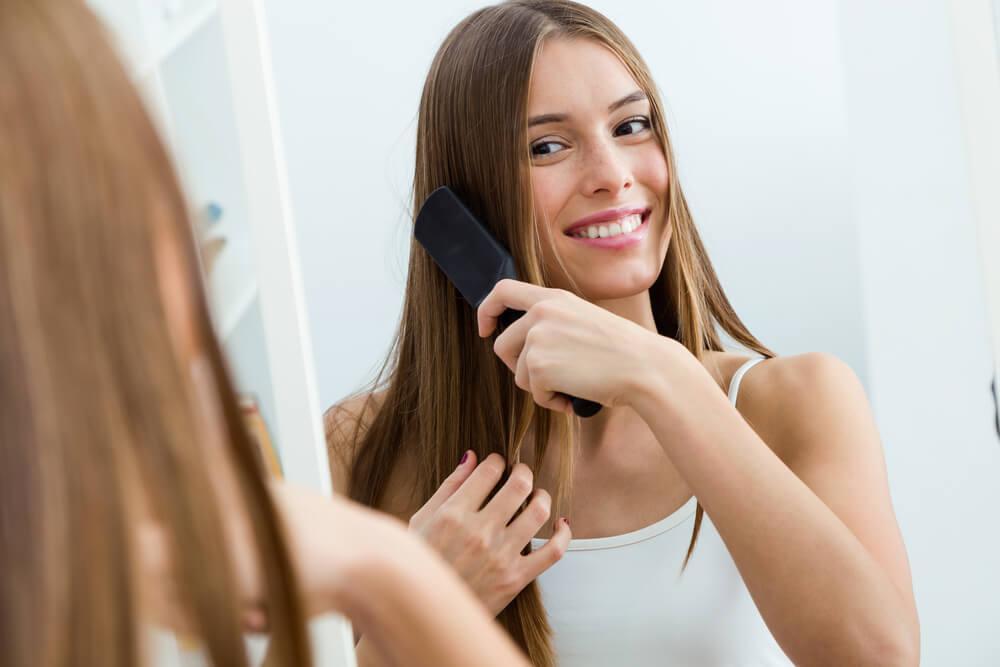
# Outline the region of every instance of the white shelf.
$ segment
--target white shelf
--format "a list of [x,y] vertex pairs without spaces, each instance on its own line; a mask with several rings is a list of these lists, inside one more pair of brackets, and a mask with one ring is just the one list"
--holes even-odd
[[141,79],[145,79],[152,75],[162,63],[168,59],[183,45],[218,15],[218,4],[214,1],[203,4],[189,13],[183,14],[164,34],[162,40],[148,60],[139,66],[139,75]]
[[215,311],[221,313],[219,320],[219,333],[222,340],[227,340],[232,334],[255,301],[259,293],[257,281],[252,278],[240,294],[234,298],[230,304],[219,304]]
[[[280,139],[262,0],[87,0],[108,24],[133,78],[142,91],[175,160],[190,204],[197,210],[212,202],[223,209],[205,233],[226,240],[206,280],[216,333],[222,338],[239,390],[257,396],[261,412],[270,428],[289,480],[329,493],[331,489],[302,290],[288,202],[288,185]],[[355,667],[351,628],[344,620],[328,616],[310,625],[317,664]],[[161,634],[153,646],[157,664],[178,667],[202,666],[201,656],[183,649],[169,634]]]
[[[169,109],[168,125],[172,135],[172,147],[186,191],[196,210],[202,210],[210,201],[221,207],[220,218],[210,227],[209,236],[225,238],[225,245],[214,261],[208,284],[219,335],[225,340],[237,325],[257,293],[257,268],[254,255],[254,243],[242,166],[243,159],[236,127],[236,106],[232,97],[230,76],[218,11],[196,13],[210,17],[198,29],[188,33],[184,45],[154,70],[153,78],[161,80],[161,88]],[[195,25],[196,12],[192,7],[190,25]]]

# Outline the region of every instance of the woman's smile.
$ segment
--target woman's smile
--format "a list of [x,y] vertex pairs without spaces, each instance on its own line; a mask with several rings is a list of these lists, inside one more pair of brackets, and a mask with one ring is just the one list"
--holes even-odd
[[641,243],[648,233],[651,209],[640,209],[634,209],[605,211],[585,218],[565,231],[565,235],[584,245],[597,248],[618,249],[633,247]]
[[528,144],[531,149],[531,180],[535,220],[549,241],[541,249],[548,285],[573,291],[596,303],[638,297],[641,301],[661,271],[668,249],[667,198],[669,171],[664,150],[656,135],[650,98],[613,50],[590,39],[554,38],[543,43],[533,67],[528,104]]

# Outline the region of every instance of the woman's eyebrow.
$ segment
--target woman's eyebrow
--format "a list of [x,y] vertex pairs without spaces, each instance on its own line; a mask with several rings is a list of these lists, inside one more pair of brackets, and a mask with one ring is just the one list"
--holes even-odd
[[640,90],[637,90],[612,103],[608,108],[609,114],[624,106],[634,102],[643,101],[647,99],[646,93]]
[[[551,113],[536,116],[529,118],[527,126],[530,128],[539,125],[563,122],[569,118],[569,114],[563,113]],[[643,91],[637,90],[619,99],[608,106],[608,112],[611,113],[624,106],[631,103],[646,100],[647,96]]]

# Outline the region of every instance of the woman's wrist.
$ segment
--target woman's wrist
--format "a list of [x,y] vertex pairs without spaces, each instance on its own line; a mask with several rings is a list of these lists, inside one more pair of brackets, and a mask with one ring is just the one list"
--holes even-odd
[[368,608],[373,598],[364,591],[401,567],[399,560],[405,562],[412,540],[401,523],[387,515],[372,510],[339,496],[331,497],[281,482],[271,484],[272,495],[285,525],[286,535],[300,584],[303,601],[310,616],[334,611],[355,619],[377,613],[379,609]]
[[638,348],[641,361],[638,371],[630,374],[625,395],[627,404],[641,416],[650,411],[662,410],[669,401],[669,390],[671,386],[671,359],[678,352],[671,347],[680,345],[674,341],[659,335],[649,335]]
[[[412,642],[411,656],[418,650],[427,657],[426,664],[463,666],[476,664],[485,667],[529,667],[523,656],[492,615],[448,565],[428,549],[426,562],[421,563],[418,576],[409,576],[414,569],[410,566],[397,581],[405,582],[399,587],[409,594],[401,605],[396,621],[394,637],[399,637],[407,631]],[[406,663],[405,656],[398,663]]]
[[642,349],[643,364],[640,370],[634,374],[627,392],[628,404],[639,416],[649,423],[651,419],[661,419],[665,417],[680,419],[686,415],[685,405],[699,396],[717,397],[718,387],[702,365],[682,344],[672,339],[657,335],[649,339]]
[[[413,538],[402,525],[389,517],[367,509],[345,504],[339,510],[359,515],[361,521],[355,530],[330,530],[328,544],[329,576],[324,587],[332,608],[354,620],[371,619],[378,622],[387,610],[403,607],[410,582],[406,580],[412,571],[407,565],[419,561],[419,554],[414,554]],[[351,540],[355,544],[345,549],[344,540]],[[338,522],[340,528],[346,528],[343,522]],[[362,538],[352,540],[352,535]]]
[[369,644],[373,643],[396,664],[407,662],[441,665],[462,665],[473,664],[513,666],[526,664],[514,645],[501,631],[482,605],[443,561],[417,538],[400,528],[372,557],[356,563],[346,570],[337,594],[339,603]]

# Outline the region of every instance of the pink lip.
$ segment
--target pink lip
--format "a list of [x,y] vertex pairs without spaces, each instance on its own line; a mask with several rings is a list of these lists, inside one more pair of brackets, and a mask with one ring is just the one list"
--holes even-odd
[[579,228],[604,222],[615,221],[627,216],[637,214],[641,214],[646,218],[650,210],[648,207],[632,207],[622,207],[610,209],[589,215],[576,221],[568,228],[564,230],[564,234],[570,234]]

